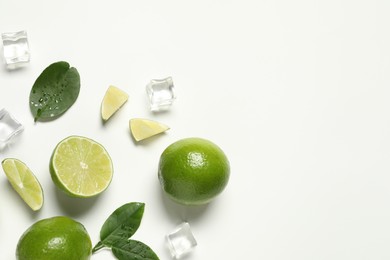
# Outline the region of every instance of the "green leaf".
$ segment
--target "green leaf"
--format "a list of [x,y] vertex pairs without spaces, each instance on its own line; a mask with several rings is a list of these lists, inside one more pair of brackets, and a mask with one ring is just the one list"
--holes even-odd
[[108,218],[103,225],[100,232],[100,242],[93,248],[92,252],[95,252],[100,249],[104,247],[112,247],[116,243],[120,243],[117,241],[125,241],[129,239],[137,230],[140,225],[143,216],[145,204],[137,202],[132,202],[124,205],[115,210]]
[[117,259],[122,260],[159,260],[158,256],[155,253],[150,247],[139,241],[133,240],[128,240],[126,241],[119,241],[112,246],[112,252],[116,257]]
[[49,65],[40,75],[36,80],[31,90],[29,100],[30,98],[30,109],[36,122],[38,119],[43,120],[52,119],[58,117],[70,108],[75,102],[79,94],[80,88],[80,77],[76,68],[70,67],[69,63],[62,61]]

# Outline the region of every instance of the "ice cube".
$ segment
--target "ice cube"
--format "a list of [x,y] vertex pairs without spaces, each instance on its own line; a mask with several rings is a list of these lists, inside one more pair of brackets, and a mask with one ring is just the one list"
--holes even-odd
[[1,108],[0,113],[0,148],[2,148],[6,145],[17,135],[22,131],[23,131],[23,126],[6,110]]
[[2,33],[3,51],[5,62],[8,68],[16,68],[20,66],[29,62],[30,60],[30,53],[27,35],[26,31],[20,31],[18,32],[14,32]]
[[185,222],[183,222],[183,223],[176,227],[174,231],[167,235],[167,241],[169,249],[174,259],[178,259],[184,255],[190,252],[196,247],[197,243],[191,231],[191,229],[189,223]]
[[154,79],[150,81],[146,88],[150,103],[150,107],[151,111],[161,111],[168,110],[172,104],[176,97],[174,87],[173,81],[171,77],[169,77],[162,79]]

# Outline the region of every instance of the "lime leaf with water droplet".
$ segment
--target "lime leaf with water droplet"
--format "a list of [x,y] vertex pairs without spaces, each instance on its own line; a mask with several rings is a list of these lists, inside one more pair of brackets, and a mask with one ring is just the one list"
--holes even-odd
[[129,239],[131,240],[125,240],[117,241],[112,247],[112,252],[117,259],[122,260],[159,260],[158,256],[156,254],[150,247],[143,243],[139,241]]
[[30,109],[34,117],[34,121],[53,119],[61,115],[69,109],[75,102],[79,94],[80,88],[80,77],[76,68],[72,67],[66,61],[61,61],[49,65],[39,76],[36,80],[30,92]]
[[95,252],[101,248],[106,247],[111,247],[118,241],[124,240],[128,240],[137,230],[140,225],[141,221],[144,211],[145,203],[133,202],[132,203],[128,203],[120,207],[113,212],[105,222],[102,227],[100,233],[100,237],[101,241],[93,248],[92,252]]
[[132,202],[123,205],[115,210],[108,218],[103,225],[100,232],[100,240],[92,250],[92,254],[103,248],[110,248],[115,257],[120,260],[159,260],[159,258],[151,248],[145,244],[139,241],[130,239],[137,230],[140,225],[143,216],[145,204],[138,202]]

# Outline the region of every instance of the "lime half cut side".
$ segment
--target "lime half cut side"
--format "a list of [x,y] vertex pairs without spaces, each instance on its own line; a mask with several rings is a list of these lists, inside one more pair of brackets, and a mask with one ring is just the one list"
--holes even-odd
[[107,151],[102,145],[91,139],[79,136],[70,136],[61,141],[54,150],[51,158],[50,167],[50,171],[52,179],[56,186],[70,196],[85,198],[95,196],[106,190],[111,182],[113,174],[113,165],[110,157]]
[[21,161],[17,159],[11,158],[7,158],[2,161],[2,167],[7,178],[10,183],[14,189],[31,209],[36,211],[42,208],[43,202],[43,191],[41,186],[38,180],[30,169]]

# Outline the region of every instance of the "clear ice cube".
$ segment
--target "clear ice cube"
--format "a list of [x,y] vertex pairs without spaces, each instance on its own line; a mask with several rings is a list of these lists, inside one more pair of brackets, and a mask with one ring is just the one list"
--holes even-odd
[[191,231],[190,226],[187,222],[184,222],[178,226],[174,231],[167,235],[167,241],[169,249],[174,259],[178,259],[184,255],[190,252],[196,247],[197,243]]
[[6,110],[1,108],[0,113],[0,148],[2,148],[7,144],[18,134],[23,130],[23,126]]
[[154,79],[150,81],[146,88],[150,103],[150,107],[151,111],[161,111],[168,110],[172,104],[176,97],[174,87],[173,81],[171,77],[168,77],[164,79]]
[[26,63],[30,62],[30,53],[27,35],[26,31],[21,31],[17,32],[2,33],[3,53],[6,65],[10,68],[15,68]]

